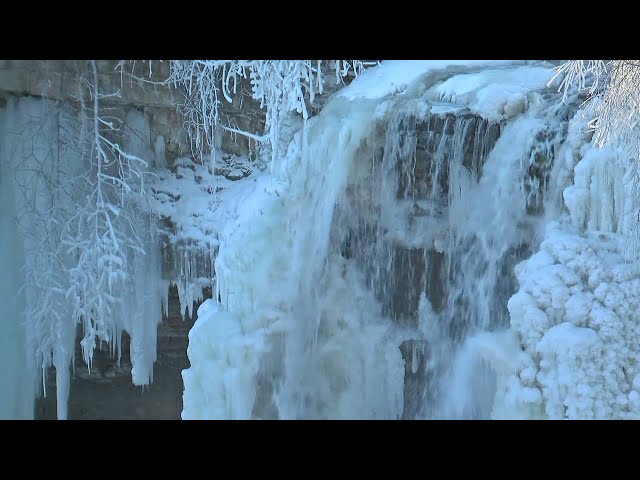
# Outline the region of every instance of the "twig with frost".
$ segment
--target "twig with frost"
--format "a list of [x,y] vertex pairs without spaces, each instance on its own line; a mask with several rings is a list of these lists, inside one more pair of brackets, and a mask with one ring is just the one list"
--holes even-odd
[[84,337],[81,343],[85,362],[90,365],[97,340],[111,341],[116,331],[114,310],[129,272],[128,252],[144,254],[142,236],[138,230],[136,217],[138,197],[144,196],[144,184],[147,166],[145,161],[124,151],[115,139],[120,123],[103,115],[100,104],[101,100],[118,94],[101,93],[95,60],[90,62],[92,79],[86,82],[92,104],[86,104],[82,98],[83,131],[90,132],[89,167],[82,177],[83,190],[86,194],[84,205],[78,209],[67,223],[63,240],[69,254],[77,255],[77,262],[70,270],[70,284],[66,294],[73,306],[73,317],[83,322]]

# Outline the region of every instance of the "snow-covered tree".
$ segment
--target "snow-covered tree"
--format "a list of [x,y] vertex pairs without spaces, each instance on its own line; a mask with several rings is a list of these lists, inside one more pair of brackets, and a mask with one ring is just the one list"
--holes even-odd
[[558,75],[564,75],[561,87],[566,95],[570,88],[575,86],[580,90],[587,90],[589,94],[588,109],[594,116],[592,124],[595,131],[595,140],[599,146],[609,142],[627,146],[633,156],[637,156],[640,151],[640,131],[639,127],[640,115],[640,60],[614,60],[610,61],[594,60],[574,60],[565,63],[558,67]]
[[[56,368],[59,418],[65,418],[70,365],[73,361],[76,325],[80,321],[83,327],[82,349],[84,361],[90,366],[98,342],[105,341],[117,346],[121,330],[135,330],[134,320],[123,318],[122,308],[132,284],[139,257],[145,256],[145,241],[151,226],[144,203],[146,178],[149,174],[146,161],[123,148],[122,142],[126,137],[123,120],[114,115],[104,101],[120,92],[102,92],[96,61],[88,61],[86,70],[78,77],[78,92],[72,102],[59,102],[32,99],[17,105],[14,122],[20,130],[12,147],[13,167],[19,195],[18,221],[25,240],[25,269],[26,317],[36,363],[44,372],[53,364]],[[149,382],[142,372],[135,381],[141,385]]]
[[97,339],[110,340],[114,333],[112,323],[114,303],[119,300],[113,296],[116,286],[126,280],[128,273],[127,257],[129,249],[144,255],[142,235],[138,227],[138,198],[145,194],[144,187],[147,165],[144,160],[125,151],[114,138],[122,123],[120,119],[110,116],[101,109],[101,100],[119,93],[101,93],[95,61],[91,61],[91,76],[86,81],[90,104],[86,104],[85,99],[80,98],[83,131],[89,130],[87,157],[89,167],[80,177],[86,200],[67,222],[63,241],[69,250],[77,253],[77,263],[70,271],[70,285],[67,296],[74,306],[74,317],[83,320],[85,334],[82,344],[85,362],[89,363]]

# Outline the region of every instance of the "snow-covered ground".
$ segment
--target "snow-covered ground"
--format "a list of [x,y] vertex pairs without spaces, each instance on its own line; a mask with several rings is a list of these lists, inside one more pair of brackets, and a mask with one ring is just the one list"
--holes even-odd
[[251,183],[256,182],[260,173],[252,163],[245,158],[224,154],[224,161],[215,167],[209,163],[204,165],[186,157],[176,159],[173,170],[165,169],[155,169],[156,176],[151,187],[153,195],[150,199],[151,211],[170,220],[174,229],[169,237],[172,242],[187,241],[197,244],[217,246],[217,238],[219,233],[229,221],[235,218],[238,206],[243,203],[243,199],[255,186]]

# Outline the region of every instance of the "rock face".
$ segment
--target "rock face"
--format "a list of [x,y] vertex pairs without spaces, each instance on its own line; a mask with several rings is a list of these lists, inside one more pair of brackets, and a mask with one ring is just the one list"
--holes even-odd
[[[109,346],[96,350],[91,372],[84,363],[80,349],[76,350],[75,366],[70,389],[68,419],[73,420],[99,420],[103,419],[136,420],[156,419],[179,420],[181,416],[183,384],[180,371],[190,366],[186,353],[188,342],[188,333],[196,320],[187,316],[183,321],[179,308],[177,289],[172,286],[169,297],[169,311],[158,329],[158,357],[154,367],[153,382],[143,390],[131,383],[131,365],[129,353],[129,336],[123,333],[122,354],[118,365],[117,355],[112,354]],[[52,420],[56,418],[55,382],[55,371],[53,367],[48,373],[47,384],[47,396],[36,400],[35,419]]]
[[[127,62],[120,66],[118,61],[106,60],[96,62],[101,93],[120,93],[102,100],[103,105],[111,109],[110,114],[123,120],[128,110],[133,109],[140,111],[149,119],[152,133],[152,146],[160,136],[164,140],[168,166],[172,165],[173,160],[179,157],[192,155],[191,146],[178,109],[185,99],[181,88],[143,84],[132,79],[131,73],[154,82],[164,81],[170,73],[169,61]],[[80,79],[84,77],[91,79],[93,75],[88,61],[76,60],[0,60],[0,106],[8,95],[44,97],[62,102],[78,103]],[[264,127],[264,113],[259,104],[251,98],[249,84],[245,82],[231,104],[222,98],[222,115],[225,121],[237,128],[260,133]],[[250,156],[256,151],[255,142],[245,137],[222,131],[220,135],[220,147],[224,150],[237,155]]]

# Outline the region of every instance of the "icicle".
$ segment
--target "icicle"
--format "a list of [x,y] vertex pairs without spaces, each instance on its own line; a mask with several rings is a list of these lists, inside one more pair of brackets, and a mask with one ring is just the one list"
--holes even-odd
[[165,141],[164,136],[158,135],[155,140],[154,145],[154,156],[155,160],[154,164],[156,168],[160,169],[161,168],[167,168],[166,160],[165,145]]
[[17,208],[14,195],[14,186],[11,182],[13,161],[11,148],[13,144],[11,134],[15,127],[14,102],[10,100],[4,108],[0,108],[0,263],[0,303],[2,310],[0,317],[0,419],[32,419],[36,384],[38,378],[33,363],[35,338],[29,334],[24,317],[24,296],[19,293],[23,275],[22,265],[23,261],[22,245],[24,241],[17,226]]

